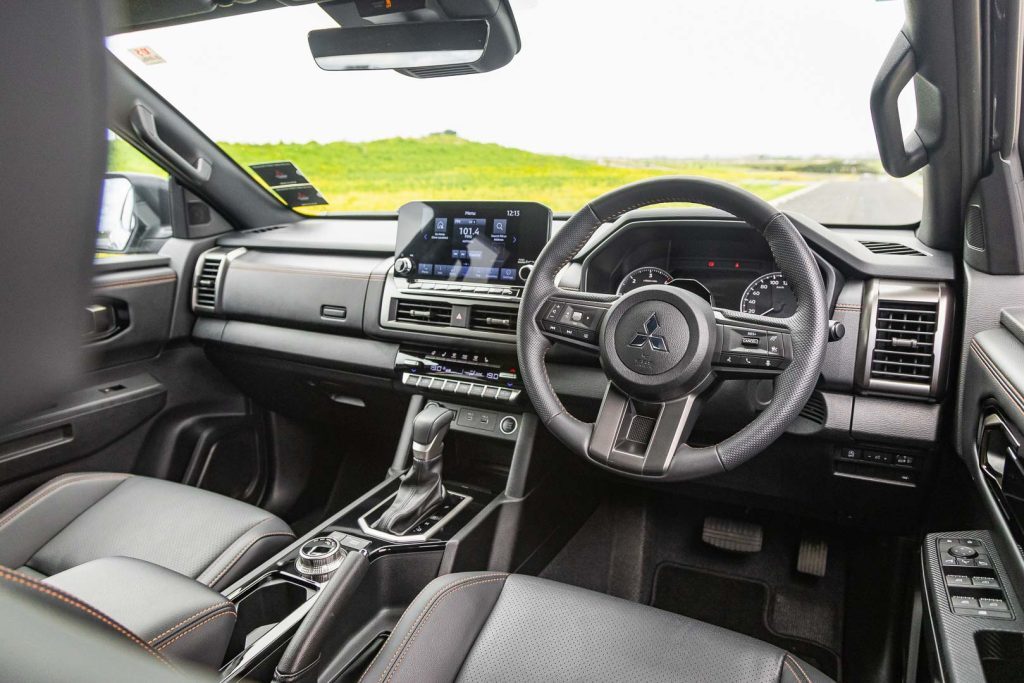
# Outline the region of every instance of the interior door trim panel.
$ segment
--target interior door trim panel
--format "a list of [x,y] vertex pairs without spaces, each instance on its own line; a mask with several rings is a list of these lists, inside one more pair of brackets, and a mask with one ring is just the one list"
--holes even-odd
[[93,300],[112,305],[119,311],[120,327],[116,334],[87,344],[85,347],[95,369],[155,357],[167,341],[170,329],[174,300],[178,282],[177,274],[169,267],[162,267],[122,270],[98,273],[93,280]]
[[166,404],[167,392],[165,386],[146,372],[88,387],[68,394],[51,407],[0,432],[0,482],[6,482],[83,458],[116,441],[159,412]]

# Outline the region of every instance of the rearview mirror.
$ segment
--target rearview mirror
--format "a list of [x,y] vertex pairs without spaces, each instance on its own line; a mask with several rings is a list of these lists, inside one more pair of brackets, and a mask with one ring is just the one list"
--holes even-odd
[[459,12],[451,15],[439,0],[400,3],[354,2],[327,3],[321,6],[341,27],[313,31],[308,34],[310,50],[319,68],[331,71],[391,69],[411,77],[426,78],[488,72],[508,64],[519,51],[521,43],[513,14],[507,0],[480,0],[458,3]]
[[471,64],[481,59],[487,46],[488,26],[484,19],[466,21],[394,24],[316,30],[309,33],[308,38],[310,48],[317,65],[323,70],[334,71],[390,69],[410,69]]

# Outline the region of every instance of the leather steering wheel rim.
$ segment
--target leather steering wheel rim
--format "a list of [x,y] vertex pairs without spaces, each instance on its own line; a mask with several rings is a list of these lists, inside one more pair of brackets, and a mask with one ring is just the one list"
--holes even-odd
[[[592,201],[575,213],[543,249],[527,282],[520,307],[517,338],[520,368],[525,388],[543,424],[569,448],[599,467],[631,478],[664,481],[681,481],[731,470],[756,456],[783,434],[799,414],[815,388],[824,358],[828,333],[828,316],[825,289],[818,266],[804,239],[786,215],[753,194],[727,183],[698,177],[670,176],[636,182],[608,192]],[[654,204],[673,202],[695,203],[722,210],[749,224],[766,239],[775,261],[793,289],[797,303],[796,311],[788,319],[774,319],[716,308],[715,316],[727,316],[731,323],[784,325],[792,339],[792,362],[775,379],[775,395],[769,406],[744,428],[719,443],[695,448],[683,442],[671,449],[662,468],[655,472],[626,471],[591,455],[595,424],[578,420],[565,409],[550,382],[544,358],[552,343],[538,326],[539,313],[552,296],[566,296],[581,303],[592,302],[606,305],[616,300],[616,296],[559,289],[555,283],[559,272],[575,257],[602,224],[613,221],[629,211]]]

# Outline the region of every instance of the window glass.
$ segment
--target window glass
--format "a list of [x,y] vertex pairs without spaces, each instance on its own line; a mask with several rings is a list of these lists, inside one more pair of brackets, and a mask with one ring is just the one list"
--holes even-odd
[[[882,173],[869,112],[870,85],[904,19],[902,3],[867,0],[729,0],[651,0],[640,5],[613,0],[511,0],[523,46],[510,64],[492,73],[420,80],[391,71],[333,72],[319,70],[308,51],[308,31],[338,26],[318,4],[286,7],[112,36],[107,43],[109,50],[185,114],[246,169],[261,163],[292,162],[326,202],[296,208],[305,213],[391,211],[415,199],[522,199],[543,202],[558,212],[574,211],[594,196],[624,183],[664,174],[701,175],[733,182],[789,210],[801,211],[825,223],[908,225],[921,219],[921,177],[895,180]],[[908,99],[907,119],[914,121],[913,100]]]

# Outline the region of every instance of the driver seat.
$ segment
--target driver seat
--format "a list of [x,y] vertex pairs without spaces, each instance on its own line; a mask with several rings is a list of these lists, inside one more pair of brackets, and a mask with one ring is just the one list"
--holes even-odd
[[434,580],[413,601],[361,679],[366,682],[435,681],[669,681],[769,683],[824,683],[832,679],[778,647],[696,620],[588,590],[530,576],[475,572],[446,575]]

